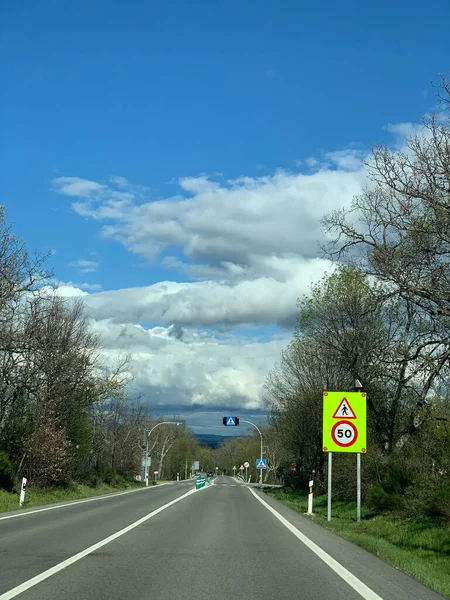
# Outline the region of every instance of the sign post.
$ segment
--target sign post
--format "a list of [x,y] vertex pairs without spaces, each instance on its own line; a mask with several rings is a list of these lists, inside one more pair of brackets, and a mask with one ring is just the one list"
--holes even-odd
[[357,452],[357,521],[359,522],[361,519],[361,454]]
[[256,459],[256,468],[260,470],[260,476],[261,486],[262,484],[262,471],[267,468],[267,460],[265,459],[259,458],[261,459]]
[[244,465],[246,473],[245,474],[246,483],[248,483],[248,467],[250,466],[248,462],[245,462]]
[[327,508],[327,520],[331,522],[331,505],[332,483],[332,452],[328,452],[328,485]]
[[360,521],[361,506],[361,478],[360,467],[361,453],[366,453],[366,392],[329,392],[325,391],[323,395],[323,451],[328,453],[328,521],[331,520],[332,461],[332,452],[340,452],[357,453],[357,520]]

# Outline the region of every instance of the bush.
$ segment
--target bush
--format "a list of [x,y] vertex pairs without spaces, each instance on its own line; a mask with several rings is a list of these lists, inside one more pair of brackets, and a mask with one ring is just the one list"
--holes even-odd
[[393,509],[393,505],[392,496],[383,488],[381,484],[377,483],[370,487],[367,491],[367,495],[366,497],[368,506],[376,511],[383,512]]
[[117,474],[114,468],[103,468],[98,471],[99,478],[100,477],[103,482],[109,485],[114,485],[114,482],[117,477]]
[[427,512],[430,516],[439,517],[450,521],[450,479],[441,477],[438,478],[433,480],[430,484],[428,492],[430,498],[428,503]]
[[92,488],[97,488],[102,485],[103,481],[101,477],[98,473],[92,473],[89,477],[87,481],[87,484]]
[[0,488],[1,488],[9,492],[13,491],[14,483],[14,477],[12,467],[8,456],[6,452],[0,451]]
[[405,490],[403,499],[404,505],[404,513],[407,517],[415,519],[420,519],[428,515],[430,499],[428,483],[422,481],[410,486]]
[[[121,475],[117,473],[115,469],[111,468],[104,468],[99,470],[97,475],[100,479],[102,481],[108,485],[119,488],[127,487],[127,480]],[[97,482],[95,487],[101,484]]]
[[385,491],[389,493],[401,493],[413,483],[414,477],[405,466],[399,466],[395,464],[388,465],[388,468],[382,482],[382,486]]

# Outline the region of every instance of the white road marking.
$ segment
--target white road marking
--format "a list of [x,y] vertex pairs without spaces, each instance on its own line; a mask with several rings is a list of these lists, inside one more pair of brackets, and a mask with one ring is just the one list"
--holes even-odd
[[210,488],[206,487],[199,490],[193,489],[179,497],[167,503],[138,520],[108,537],[78,553],[23,583],[0,595],[0,600],[9,600],[19,595],[62,570],[118,538],[127,533],[171,506],[193,494]]
[[[265,506],[279,521],[333,570],[365,600],[384,600],[349,571],[327,553],[301,532],[271,506],[256,494],[253,489],[248,488],[255,498]],[[1,595],[0,600],[2,599]]]
[[[85,503],[113,498],[123,495],[152,489],[153,490],[158,489],[166,485],[172,485],[172,483],[163,483],[156,486],[146,487],[115,493],[83,499],[65,503],[57,504],[44,508],[39,508],[25,512],[17,513],[0,517],[0,521],[3,520],[26,516],[32,514],[58,509]],[[172,482],[177,483],[179,482]]]

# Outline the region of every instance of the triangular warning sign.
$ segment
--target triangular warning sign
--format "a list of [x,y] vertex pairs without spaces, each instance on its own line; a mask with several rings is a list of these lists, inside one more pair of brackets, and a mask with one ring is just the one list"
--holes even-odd
[[231,417],[230,417],[227,422],[227,425],[235,425],[235,422],[233,418]]
[[350,419],[355,419],[357,418],[346,397],[344,397],[339,405],[332,418],[339,419],[343,418]]

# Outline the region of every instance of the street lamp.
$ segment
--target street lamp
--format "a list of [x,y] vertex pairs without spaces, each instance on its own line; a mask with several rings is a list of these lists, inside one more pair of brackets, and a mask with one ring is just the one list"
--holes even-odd
[[144,472],[145,484],[147,488],[148,486],[148,439],[153,431],[158,427],[165,424],[174,424],[178,426],[182,424],[180,422],[170,421],[165,421],[163,422],[158,423],[154,426],[153,426],[151,430],[147,433],[145,442],[146,442],[145,448],[144,467]]
[[[252,425],[258,432],[260,436],[260,458],[262,461],[263,453],[263,439],[262,434],[259,428],[253,423],[249,421],[243,420],[241,418],[240,422],[242,423],[246,423]],[[260,469],[260,485],[262,486],[263,481],[262,473],[263,469]]]

